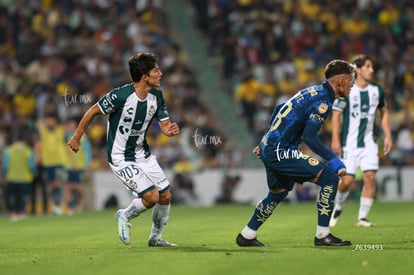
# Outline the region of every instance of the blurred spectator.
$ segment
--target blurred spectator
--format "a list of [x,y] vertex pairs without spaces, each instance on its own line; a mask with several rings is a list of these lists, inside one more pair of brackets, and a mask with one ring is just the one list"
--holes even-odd
[[[58,120],[63,121],[70,117],[79,117],[103,95],[126,80],[127,58],[136,52],[155,52],[163,62],[159,65],[165,73],[166,77],[162,84],[166,99],[173,112],[169,115],[179,122],[183,132],[194,135],[194,128],[189,128],[196,120],[196,127],[205,129],[210,127],[206,119],[209,115],[207,109],[199,99],[199,88],[191,71],[188,67],[185,54],[171,38],[168,31],[168,17],[165,13],[162,0],[108,1],[26,1],[5,1],[0,4],[0,126],[5,125],[12,128],[18,116],[23,116],[33,122],[43,119],[47,113],[56,112]],[[188,139],[186,151],[181,148],[182,140],[173,139],[167,140],[163,139],[154,122],[150,128],[153,150],[161,155],[160,165],[171,168],[175,161],[182,156],[198,160],[208,156],[208,160],[203,163],[206,167],[216,165],[217,148],[206,146],[195,148],[193,140]],[[105,130],[106,119],[98,119],[87,133],[90,137],[93,155],[92,168],[107,168],[105,150],[106,143]],[[217,132],[217,126],[213,124],[212,132]]]
[[53,203],[52,213],[59,215],[63,214],[61,206],[62,202],[63,177],[65,172],[64,167],[67,157],[64,127],[60,123],[55,113],[47,113],[44,118],[38,122],[38,138],[35,145],[35,150],[37,158],[37,164],[43,167],[43,182],[49,191],[49,196]]
[[234,193],[240,183],[241,179],[242,178],[238,175],[232,175],[225,173],[222,180],[220,184],[220,191],[216,199],[215,200],[216,203],[241,203],[241,202],[234,198]]
[[[71,215],[77,212],[83,212],[83,202],[84,186],[86,183],[86,174],[89,170],[92,160],[92,151],[88,137],[85,134],[81,139],[81,145],[79,150],[76,154],[67,148],[67,153],[68,157],[65,164],[65,169],[67,173],[67,179],[64,185],[64,193],[65,201],[68,207],[67,214]],[[73,118],[69,118],[65,123],[65,141],[68,142],[75,130],[78,123],[77,119]]]
[[195,188],[192,176],[195,167],[193,165],[189,160],[183,157],[177,161],[173,167],[174,177],[172,181],[171,187],[171,191],[173,200],[173,203],[178,204],[182,204],[191,205],[196,203],[198,197],[195,192]]
[[7,183],[7,192],[9,204],[9,212],[10,218],[14,221],[26,217],[26,207],[30,199],[31,185],[33,179],[36,172],[35,162],[33,149],[27,145],[25,141],[26,139],[25,135],[26,129],[22,128],[15,134],[13,143],[5,149],[3,160],[3,167],[4,177]]
[[261,91],[261,86],[259,81],[255,79],[255,78],[252,74],[248,73],[243,77],[241,81],[238,85],[235,90],[235,96],[236,104],[239,104],[243,115],[247,122],[247,126],[249,130],[253,130],[254,126],[254,118],[256,110],[256,101]]
[[[391,115],[395,114],[391,122],[394,131],[398,130],[406,92],[413,94],[414,50],[414,5],[409,0],[397,1],[326,1],[322,0],[306,1],[277,1],[273,0],[255,1],[241,1],[233,0],[225,1],[214,0],[210,1],[191,1],[197,14],[198,24],[210,44],[206,51],[213,58],[222,58],[223,80],[229,88],[229,93],[242,89],[246,82],[246,70],[253,72],[249,78],[260,81],[263,66],[270,67],[269,79],[277,88],[277,93],[272,95],[273,106],[278,102],[283,102],[287,93],[296,91],[298,86],[309,85],[323,77],[321,71],[314,68],[322,67],[332,58],[348,59],[357,54],[368,54],[376,60],[377,81],[388,91],[387,98]],[[243,112],[246,116],[250,130],[253,123],[252,118],[269,117],[272,111],[254,106],[252,98],[256,98],[257,91],[253,86],[248,89],[250,99],[246,100],[241,91],[237,92],[239,100],[245,104]],[[381,159],[382,164],[390,163],[388,156]],[[256,140],[260,128],[251,133]],[[411,116],[410,121],[414,120]]]

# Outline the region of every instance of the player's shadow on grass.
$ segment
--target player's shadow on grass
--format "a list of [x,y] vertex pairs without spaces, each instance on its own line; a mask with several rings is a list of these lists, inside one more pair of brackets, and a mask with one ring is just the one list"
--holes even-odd
[[265,247],[243,247],[225,248],[206,246],[199,246],[195,247],[177,247],[174,249],[184,252],[189,252],[194,253],[192,252],[200,253],[221,252],[228,254],[235,254],[243,252],[244,253],[266,253],[271,252],[270,250]]
[[153,249],[158,251],[175,253],[177,252],[190,253],[210,253],[214,252],[215,253],[220,252],[229,255],[240,253],[263,253],[276,252],[278,251],[270,250],[265,247],[237,247],[231,248],[233,247],[224,248],[209,246],[196,246],[198,247],[190,246],[179,246],[178,247],[174,247],[152,248],[145,248],[146,250]]

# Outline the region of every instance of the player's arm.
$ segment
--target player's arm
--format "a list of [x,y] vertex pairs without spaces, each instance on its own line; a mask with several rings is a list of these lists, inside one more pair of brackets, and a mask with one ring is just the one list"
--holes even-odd
[[169,119],[165,119],[165,120],[159,122],[160,127],[162,132],[167,136],[171,137],[172,136],[178,135],[180,133],[180,129],[177,123],[173,122],[172,123]]
[[304,142],[312,151],[328,161],[336,157],[334,153],[321,141],[318,135],[318,132],[320,128],[320,126],[315,123],[311,123],[307,122],[305,127],[304,129],[303,136],[303,140]]
[[332,150],[336,155],[340,156],[341,155],[341,151],[340,132],[341,120],[342,116],[342,112],[341,112],[337,110],[332,110],[332,116],[331,120],[332,124],[332,137],[331,146]]
[[320,128],[319,124],[311,122],[307,122],[303,134],[303,141],[312,151],[328,161],[327,166],[336,173],[340,176],[346,175],[346,168],[342,161],[319,139],[318,132]]
[[98,105],[99,104],[94,104],[94,105],[90,107],[84,115],[79,123],[79,124],[71,138],[69,140],[67,144],[75,153],[79,150],[82,134],[83,135],[88,127],[89,127],[95,116],[103,114],[102,113],[102,112]]
[[386,155],[391,151],[392,145],[392,140],[390,126],[389,116],[389,112],[387,107],[384,107],[379,109],[381,116],[381,125],[385,136],[384,141],[384,155]]

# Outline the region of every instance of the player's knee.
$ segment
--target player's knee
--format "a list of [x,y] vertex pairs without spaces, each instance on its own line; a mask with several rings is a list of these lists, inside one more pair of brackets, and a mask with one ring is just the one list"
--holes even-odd
[[367,184],[373,186],[371,185],[375,185],[375,173],[373,172],[367,172],[365,173],[364,174],[364,184]]
[[325,168],[320,174],[318,179],[316,183],[320,186],[322,187],[326,185],[332,185],[337,186],[339,182],[339,176],[329,169]]
[[168,190],[159,194],[159,199],[158,203],[162,205],[166,205],[171,203],[172,195],[171,197],[171,192]]
[[284,188],[270,188],[269,191],[274,194],[276,194],[281,193],[286,191],[286,189]]
[[155,189],[153,189],[148,192],[145,193],[142,197],[142,201],[143,205],[147,208],[152,208],[157,202],[158,204],[159,199],[159,195],[157,190]]
[[270,189],[267,197],[268,200],[274,202],[279,203],[284,200],[287,196],[289,192],[288,190],[280,188],[282,189],[278,192],[276,193],[271,190],[273,189]]
[[345,175],[347,176],[343,176],[340,181],[340,191],[348,191],[352,184],[354,180],[354,177],[349,175]]

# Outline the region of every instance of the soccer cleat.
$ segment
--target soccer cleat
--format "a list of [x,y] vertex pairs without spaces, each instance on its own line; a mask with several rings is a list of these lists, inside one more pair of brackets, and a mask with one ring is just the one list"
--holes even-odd
[[375,224],[372,223],[365,218],[363,218],[359,220],[358,221],[356,225],[359,227],[373,227]]
[[334,209],[334,212],[332,214],[329,225],[331,227],[335,227],[337,223],[342,212],[342,210],[338,210]]
[[244,247],[250,246],[261,247],[265,246],[264,244],[257,240],[257,238],[251,239],[247,239],[243,237],[241,233],[239,233],[236,239],[236,242],[239,246]]
[[329,233],[330,234],[323,238],[318,239],[320,238],[315,237],[314,242],[315,246],[348,246],[352,245],[351,241],[345,241],[338,238]]
[[118,223],[118,234],[120,239],[124,244],[129,245],[130,243],[130,231],[131,225],[128,221],[127,219],[126,219],[122,216],[123,210],[118,210],[115,216]]
[[173,243],[171,243],[162,239],[150,239],[148,242],[148,246],[151,247],[177,247],[177,245]]

